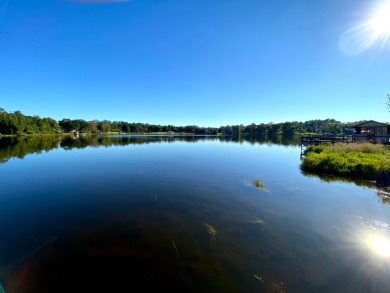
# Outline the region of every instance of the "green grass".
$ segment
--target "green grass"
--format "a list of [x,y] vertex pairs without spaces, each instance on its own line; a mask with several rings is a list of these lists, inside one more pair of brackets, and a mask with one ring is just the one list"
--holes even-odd
[[301,166],[301,170],[323,174],[329,174],[349,178],[368,180],[375,180],[385,172],[390,172],[390,149],[384,145],[365,143],[339,143],[331,145],[311,146],[305,150],[303,160]]

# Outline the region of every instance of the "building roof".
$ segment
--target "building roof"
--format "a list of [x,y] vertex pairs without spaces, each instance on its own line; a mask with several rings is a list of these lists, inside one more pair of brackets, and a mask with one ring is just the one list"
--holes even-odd
[[353,127],[355,128],[362,127],[385,127],[390,126],[390,124],[387,124],[379,122],[373,120],[369,120],[369,121],[362,122],[354,125]]

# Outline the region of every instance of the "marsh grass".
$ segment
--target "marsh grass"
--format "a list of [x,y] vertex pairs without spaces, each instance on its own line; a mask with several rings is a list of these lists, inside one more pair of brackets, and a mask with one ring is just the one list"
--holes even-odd
[[379,144],[375,144],[367,142],[362,142],[358,143],[338,143],[331,145],[328,146],[335,152],[341,151],[348,152],[353,152],[372,153],[384,153],[389,152],[389,148],[384,145]]
[[301,168],[304,171],[308,171],[326,174],[330,174],[343,177],[353,178],[367,180],[376,180],[382,173],[390,171],[390,149],[383,145],[374,144],[363,142],[365,143],[339,143],[331,145],[311,146],[305,150]]

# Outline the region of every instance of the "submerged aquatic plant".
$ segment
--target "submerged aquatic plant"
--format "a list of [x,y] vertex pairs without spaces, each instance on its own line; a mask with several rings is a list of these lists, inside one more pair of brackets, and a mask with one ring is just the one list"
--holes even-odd
[[217,233],[217,230],[212,226],[206,223],[203,223],[203,224],[206,228],[207,232],[211,235],[211,239],[213,240],[217,239],[215,237]]
[[175,250],[178,258],[180,258],[180,255],[174,241],[172,241],[172,246]]
[[303,190],[303,188],[296,186],[291,186],[291,185],[287,187],[288,191],[293,192],[299,192]]
[[265,221],[262,219],[258,217],[256,217],[253,219],[246,222],[249,224],[254,224],[265,225]]
[[259,179],[254,178],[253,180],[252,178],[252,182],[253,186],[259,189],[266,189],[266,187],[264,183]]
[[245,186],[252,187],[262,191],[266,191],[269,192],[269,191],[266,186],[265,183],[260,180],[260,179],[255,178],[250,181],[243,179],[242,182]]
[[258,280],[264,284],[264,282],[261,276],[258,276],[255,274],[252,275]]

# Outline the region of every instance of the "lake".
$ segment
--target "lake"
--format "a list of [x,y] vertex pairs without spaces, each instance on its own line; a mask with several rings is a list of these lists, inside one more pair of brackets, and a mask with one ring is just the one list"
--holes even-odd
[[[387,192],[369,182],[349,181],[306,174],[300,171],[301,151],[298,138],[276,138],[272,139],[244,137],[118,135],[105,137],[62,138],[53,136],[10,138],[0,137],[0,291],[11,292],[125,292],[155,290],[178,292],[390,292],[390,202]],[[263,184],[253,185],[254,179]]]

